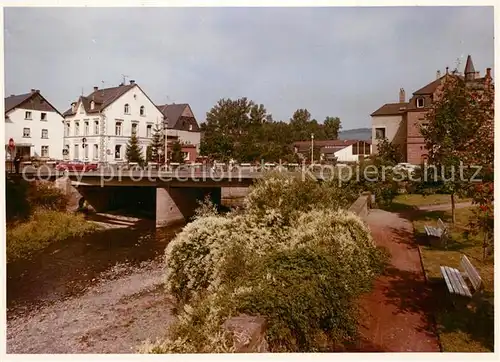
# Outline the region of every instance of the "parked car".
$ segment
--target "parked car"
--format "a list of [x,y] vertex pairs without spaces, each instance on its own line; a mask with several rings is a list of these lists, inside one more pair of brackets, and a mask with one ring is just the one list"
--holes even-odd
[[419,166],[408,163],[398,163],[395,167],[394,165],[394,170],[399,170],[412,171],[412,172],[417,170],[419,167]]
[[86,172],[91,171],[95,171],[98,169],[98,165],[94,163],[87,163],[79,161],[71,161],[69,162],[64,162],[60,163],[56,166],[56,170],[59,171],[81,171]]

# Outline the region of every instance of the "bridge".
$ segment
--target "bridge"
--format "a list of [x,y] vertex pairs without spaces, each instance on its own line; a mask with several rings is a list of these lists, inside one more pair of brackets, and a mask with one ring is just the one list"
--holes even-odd
[[[222,188],[246,188],[258,179],[263,178],[264,172],[247,171],[239,169],[234,172],[218,172],[195,170],[156,171],[150,170],[102,170],[87,172],[58,171],[49,169],[24,168],[22,173],[16,176],[28,181],[42,180],[54,182],[56,186],[69,197],[71,208],[75,210],[85,202],[94,212],[103,212],[123,208],[137,208],[155,212],[156,226],[160,227],[188,221],[193,216],[199,201],[204,199],[208,196],[215,205],[221,205]],[[305,177],[307,173],[320,181],[333,176],[325,173],[314,173],[306,171],[300,172],[284,171],[284,173],[297,177]]]

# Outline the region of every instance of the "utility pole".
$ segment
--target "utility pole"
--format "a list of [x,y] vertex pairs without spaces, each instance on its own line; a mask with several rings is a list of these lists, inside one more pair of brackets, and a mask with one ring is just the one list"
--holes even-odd
[[314,160],[314,133],[311,133],[311,164],[313,164]]

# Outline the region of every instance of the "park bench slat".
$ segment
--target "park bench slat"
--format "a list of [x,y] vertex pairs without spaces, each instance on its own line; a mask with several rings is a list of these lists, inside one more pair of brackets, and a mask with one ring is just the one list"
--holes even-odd
[[449,278],[447,272],[447,267],[442,266],[440,267],[441,271],[441,272],[445,280],[447,286],[449,290],[454,291],[453,286],[450,279]]
[[461,265],[474,288],[475,289],[479,289],[482,283],[482,279],[477,271],[465,255],[464,255],[461,260]]
[[463,274],[457,269],[446,266],[440,266],[441,274],[442,274],[447,286],[450,293],[454,294],[458,294],[463,296],[472,297],[471,290],[467,284],[464,276],[469,279],[474,289],[474,294],[479,291],[481,286],[482,282],[481,278],[478,272],[470,262],[467,257],[463,255],[460,262],[461,267],[465,270]]
[[462,276],[462,275],[458,269],[452,269],[452,273],[454,276],[455,282],[461,295],[470,297],[471,293],[465,281]]
[[456,274],[454,272],[455,269],[448,267],[446,267],[445,270],[451,283],[452,287],[451,291],[456,294],[462,295],[462,290],[457,282],[456,278]]

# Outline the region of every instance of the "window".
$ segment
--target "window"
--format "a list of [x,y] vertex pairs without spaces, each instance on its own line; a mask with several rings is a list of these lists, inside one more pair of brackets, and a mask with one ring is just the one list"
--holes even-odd
[[132,123],[131,131],[131,135],[137,135],[138,124],[136,123]]
[[74,146],[74,157],[72,158],[77,159],[79,158],[79,146],[80,145],[76,144]]
[[49,155],[49,146],[45,145],[42,145],[41,148],[41,157],[48,157]]
[[416,104],[417,108],[423,108],[424,106],[424,99],[423,97],[419,97],[418,99],[417,97]]
[[386,139],[385,128],[376,128],[375,131],[375,138],[378,139]]
[[84,158],[87,159],[88,159],[89,155],[89,149],[88,144],[84,144],[83,146],[84,150]]
[[98,151],[99,149],[98,144],[94,144],[93,147],[93,158],[94,160],[98,159]]
[[26,111],[25,114],[25,119],[30,120],[32,119],[32,112],[30,111]]
[[46,139],[48,139],[48,130],[46,129],[42,129],[41,134],[41,138]]
[[189,126],[189,131],[192,131],[193,130],[193,126],[191,123]]
[[41,121],[46,121],[47,119],[47,113],[43,112],[41,114]]
[[145,108],[146,107],[142,106],[140,108],[140,114],[141,116],[145,116]]
[[69,159],[69,152],[70,146],[67,144],[66,144],[63,149],[63,155],[65,160]]
[[130,113],[130,109],[129,104],[125,104],[124,107],[124,113],[126,114],[130,114],[129,111]]
[[94,121],[94,134],[97,135],[99,134],[99,121]]
[[121,159],[121,150],[122,146],[120,145],[116,145],[115,148],[115,159]]
[[189,161],[189,153],[187,152],[182,152],[182,156],[184,160]]
[[23,131],[23,137],[26,138],[30,138],[30,128],[24,128]]
[[117,136],[121,136],[122,132],[122,123],[120,122],[116,122],[115,127],[115,135]]
[[70,136],[70,122],[66,122],[65,125],[65,135],[66,137]]
[[95,107],[95,102],[93,101],[92,100],[90,104],[90,108],[92,111]]
[[74,135],[77,136],[79,135],[79,122],[75,122],[75,130]]
[[147,132],[146,137],[149,138],[152,136],[152,125],[147,125]]
[[89,135],[89,123],[90,122],[86,121],[84,123],[84,133],[85,137],[87,135]]

